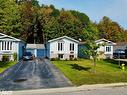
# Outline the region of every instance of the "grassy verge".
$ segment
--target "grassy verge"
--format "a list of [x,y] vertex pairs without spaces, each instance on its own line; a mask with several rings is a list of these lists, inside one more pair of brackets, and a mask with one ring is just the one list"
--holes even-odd
[[0,62],[0,73],[1,73],[7,69],[8,68],[9,68],[17,63],[18,62],[12,61],[8,62]]
[[96,70],[96,74],[92,73],[92,69],[93,65],[91,60],[81,59],[82,60],[74,61],[52,61],[53,64],[63,72],[65,76],[69,78],[72,82],[73,84],[78,85],[89,84],[93,84],[110,83],[123,82],[127,82],[127,71],[122,71],[118,66],[118,65],[110,63],[113,61],[103,60],[97,62]]

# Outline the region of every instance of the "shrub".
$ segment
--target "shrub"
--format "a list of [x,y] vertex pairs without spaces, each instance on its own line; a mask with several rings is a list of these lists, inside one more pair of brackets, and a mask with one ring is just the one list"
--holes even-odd
[[59,61],[61,59],[57,58],[51,58],[51,61]]
[[73,59],[76,61],[79,59],[75,58]]
[[17,60],[17,53],[13,53],[14,62],[15,61]]
[[73,61],[75,59],[71,58],[70,57],[70,61]]
[[5,54],[2,56],[2,61],[7,62],[5,61],[9,61],[9,55]]

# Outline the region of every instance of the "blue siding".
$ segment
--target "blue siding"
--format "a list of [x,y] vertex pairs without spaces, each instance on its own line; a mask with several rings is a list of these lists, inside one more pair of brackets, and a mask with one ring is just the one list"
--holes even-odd
[[23,58],[23,55],[25,51],[25,45],[26,47],[25,43],[21,42],[19,42],[19,49],[18,58],[19,60]]
[[37,57],[42,58],[46,57],[45,56],[45,49],[37,49]]
[[[46,57],[46,53],[45,49],[37,49],[37,51],[38,52],[35,52],[36,49],[26,49],[27,52],[31,52],[33,55],[37,55],[38,58],[42,58]],[[34,53],[38,53],[36,54]]]
[[82,45],[78,45],[78,57],[81,58],[90,58],[82,52],[82,49],[87,49],[83,43]]
[[47,43],[46,48],[46,55],[49,59],[50,57],[50,43]]

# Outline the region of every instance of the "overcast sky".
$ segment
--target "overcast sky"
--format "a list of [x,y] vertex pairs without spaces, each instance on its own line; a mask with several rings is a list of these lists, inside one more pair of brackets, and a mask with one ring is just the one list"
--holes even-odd
[[97,22],[101,20],[103,16],[107,16],[111,18],[112,20],[117,22],[123,27],[126,29],[127,29],[127,0],[37,0],[41,3],[39,4],[45,4],[49,5],[51,4],[55,5],[55,7],[60,9],[62,8],[67,9],[71,9],[78,10],[78,11],[86,13],[94,23],[96,20]]

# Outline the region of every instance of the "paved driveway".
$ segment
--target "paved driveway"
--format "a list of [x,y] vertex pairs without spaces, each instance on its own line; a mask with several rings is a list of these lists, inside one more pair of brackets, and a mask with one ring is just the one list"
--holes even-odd
[[48,88],[64,87],[71,86],[71,84],[69,80],[57,69],[51,64],[49,60],[45,59],[37,59],[33,61],[24,61],[24,62],[22,61],[18,63],[14,66],[6,71],[6,72],[1,75],[0,76],[0,91],[1,89],[4,90],[18,90],[31,89]]

